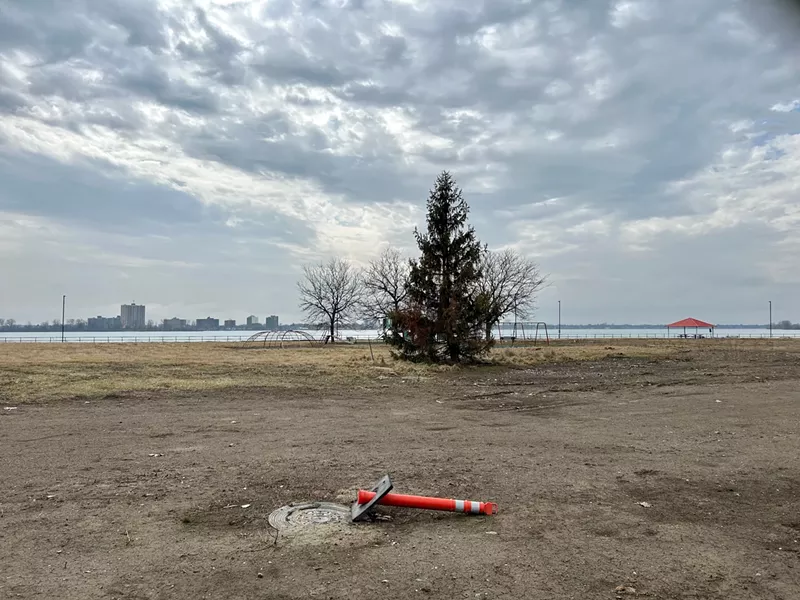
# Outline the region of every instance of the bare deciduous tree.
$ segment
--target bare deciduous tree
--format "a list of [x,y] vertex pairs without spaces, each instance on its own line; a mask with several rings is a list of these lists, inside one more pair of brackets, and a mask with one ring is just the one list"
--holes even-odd
[[362,302],[362,309],[365,316],[371,319],[380,321],[389,315],[398,312],[403,306],[408,294],[407,286],[410,267],[408,260],[403,257],[401,253],[392,248],[386,248],[375,260],[371,261],[365,270],[363,276],[364,295]]
[[336,326],[355,315],[360,305],[362,293],[361,278],[356,268],[346,260],[334,257],[325,262],[303,267],[304,277],[298,284],[298,290],[300,294],[300,307],[313,322],[325,325],[332,341],[335,336]]
[[542,276],[536,263],[522,256],[513,250],[508,249],[500,252],[487,252],[484,258],[483,274],[479,284],[479,295],[485,315],[486,339],[491,339],[491,330],[504,316],[513,314],[518,318],[526,318],[534,308],[536,292],[544,285],[546,277]]

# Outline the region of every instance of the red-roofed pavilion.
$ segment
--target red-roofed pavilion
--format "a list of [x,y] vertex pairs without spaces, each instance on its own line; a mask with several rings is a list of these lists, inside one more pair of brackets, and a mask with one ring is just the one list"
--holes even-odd
[[686,333],[686,328],[695,328],[695,332],[694,336],[695,338],[699,337],[699,328],[709,329],[709,331],[713,336],[714,325],[694,318],[687,318],[667,325],[668,330],[674,328],[683,328],[684,331],[682,337],[688,337]]

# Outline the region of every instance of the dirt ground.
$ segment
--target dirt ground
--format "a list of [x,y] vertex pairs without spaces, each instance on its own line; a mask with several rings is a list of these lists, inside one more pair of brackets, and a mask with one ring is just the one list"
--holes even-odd
[[[363,368],[357,376],[326,379],[308,362],[282,372],[276,349],[259,350],[247,356],[248,365],[263,360],[277,375],[258,385],[180,389],[142,385],[117,392],[41,398],[31,386],[43,385],[40,364],[36,380],[24,370],[26,348],[0,348],[0,380],[6,371],[0,419],[0,598],[250,599],[331,598],[609,599],[622,598],[800,599],[800,342],[687,341],[659,349],[604,343],[595,354],[577,361],[558,350],[528,364],[512,352],[542,353],[549,350],[499,351],[503,365],[457,370],[408,371],[391,363]],[[381,507],[390,520],[348,526],[347,530],[305,537],[278,536],[266,523],[270,511],[294,501],[350,501],[357,487],[369,486],[388,471],[397,491],[497,502],[501,511],[494,518]]]

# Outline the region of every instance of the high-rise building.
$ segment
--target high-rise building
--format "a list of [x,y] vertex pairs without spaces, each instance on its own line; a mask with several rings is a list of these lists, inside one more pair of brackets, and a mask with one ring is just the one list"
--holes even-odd
[[121,305],[121,325],[123,329],[144,329],[146,323],[145,318],[145,306],[133,303],[129,305],[127,304]]
[[168,331],[182,330],[186,328],[187,324],[187,319],[173,318],[171,319],[163,319],[163,330]]
[[259,323],[258,319],[259,318],[254,315],[249,315],[251,316],[248,316],[246,321],[248,326],[252,326],[260,324]]
[[275,315],[270,315],[265,320],[265,329],[268,330],[277,331],[279,328],[279,318]]
[[120,316],[108,318],[107,317],[97,316],[97,317],[88,317],[87,329],[93,331],[103,330],[114,331],[118,330],[122,328]]
[[228,329],[232,329],[236,328],[236,320],[229,319],[224,321],[224,328]]
[[208,317],[204,319],[197,319],[195,325],[196,325],[196,329],[206,331],[215,330],[219,328],[219,318],[214,318]]

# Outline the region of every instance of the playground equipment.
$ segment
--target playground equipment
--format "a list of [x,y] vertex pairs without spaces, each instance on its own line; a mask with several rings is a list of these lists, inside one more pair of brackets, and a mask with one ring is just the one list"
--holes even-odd
[[410,495],[389,493],[393,487],[390,476],[386,474],[371,490],[358,490],[357,500],[351,507],[352,520],[356,521],[364,517],[376,504],[399,507],[458,512],[470,514],[496,515],[499,510],[496,503]]
[[283,331],[262,331],[254,334],[243,343],[245,347],[255,347],[276,348],[306,346],[317,346],[321,344],[321,340],[316,338],[307,332],[296,330],[287,330]]
[[[543,332],[544,339],[549,346],[550,340],[546,322],[529,322],[529,323],[513,321],[511,335],[504,335],[504,330],[503,325],[509,325],[506,323],[498,323],[497,328],[499,341],[510,340],[512,346],[516,340],[527,341],[532,341],[537,344],[540,339],[540,331]],[[530,330],[533,330],[533,336],[529,338]],[[526,324],[528,328],[528,333],[526,333]]]
[[549,334],[547,328],[547,324],[544,322],[536,322],[535,324],[534,343],[538,342],[539,336],[540,327],[543,328],[546,342],[549,346],[550,342]]

